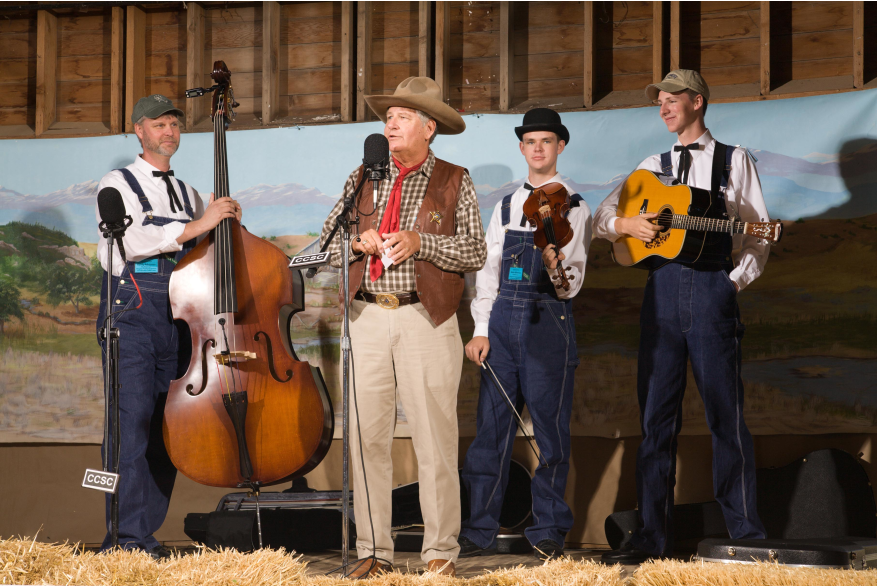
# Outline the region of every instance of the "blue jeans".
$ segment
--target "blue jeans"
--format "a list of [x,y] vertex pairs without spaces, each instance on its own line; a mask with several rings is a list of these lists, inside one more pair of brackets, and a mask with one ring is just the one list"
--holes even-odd
[[671,263],[651,273],[647,282],[641,314],[641,336],[638,363],[638,392],[643,440],[637,455],[637,489],[641,527],[630,540],[634,547],[656,555],[670,556],[673,545],[673,517],[677,443],[682,424],[682,404],[687,378],[687,360],[691,362],[694,377],[705,406],[707,422],[713,438],[713,482],[715,496],[722,508],[730,536],[736,539],[761,539],[766,535],[757,513],[753,440],[743,418],[744,391],[741,375],[741,344],[744,328],[740,320],[734,284],[722,268],[699,268]]
[[[153,534],[160,528],[165,519],[177,471],[167,455],[163,439],[162,426],[165,402],[171,380],[179,377],[178,367],[186,368],[187,363],[178,361],[180,337],[171,316],[168,298],[168,274],[134,274],[143,296],[143,307],[117,316],[113,324],[119,329],[119,376],[121,387],[119,391],[120,424],[119,543],[123,548],[139,548],[149,550],[159,545]],[[120,278],[113,277],[114,292],[113,311],[137,307],[139,298],[129,277],[122,277],[125,283],[120,285]],[[107,533],[102,546],[103,551],[111,547],[109,493],[106,500]],[[106,292],[103,290],[97,329],[102,328],[106,310]],[[106,345],[102,343],[103,354],[106,361]],[[102,452],[112,448],[104,446]]]

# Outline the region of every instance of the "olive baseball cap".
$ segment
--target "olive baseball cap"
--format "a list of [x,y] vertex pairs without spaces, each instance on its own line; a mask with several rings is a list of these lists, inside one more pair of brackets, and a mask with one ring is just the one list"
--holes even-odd
[[170,99],[160,94],[155,94],[139,99],[134,106],[131,117],[132,123],[137,123],[142,117],[154,119],[168,113],[173,113],[179,118],[183,118],[185,113],[174,106]]
[[648,85],[645,92],[649,100],[653,101],[657,100],[660,91],[664,91],[673,93],[689,89],[702,95],[705,101],[709,101],[709,89],[707,84],[699,73],[694,70],[678,69],[668,73],[660,83]]

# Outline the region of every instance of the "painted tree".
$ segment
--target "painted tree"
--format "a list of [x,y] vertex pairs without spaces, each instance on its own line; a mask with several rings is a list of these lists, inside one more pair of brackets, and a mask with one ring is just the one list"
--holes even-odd
[[89,306],[93,305],[92,297],[100,292],[100,275],[93,269],[86,270],[66,264],[62,265],[56,263],[48,267],[44,281],[44,291],[46,295],[46,301],[51,305],[56,306],[64,302],[68,302],[72,304],[76,313],[79,313],[80,305]]
[[21,306],[20,299],[21,294],[19,289],[12,283],[4,279],[0,281],[0,335],[4,332],[5,323],[13,318],[17,318],[21,322],[24,318],[24,314]]

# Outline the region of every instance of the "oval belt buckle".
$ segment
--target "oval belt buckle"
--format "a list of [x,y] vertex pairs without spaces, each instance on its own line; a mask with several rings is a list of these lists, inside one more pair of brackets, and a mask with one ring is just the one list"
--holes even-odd
[[377,294],[376,299],[377,303],[381,308],[390,310],[397,309],[400,305],[398,297],[393,294]]

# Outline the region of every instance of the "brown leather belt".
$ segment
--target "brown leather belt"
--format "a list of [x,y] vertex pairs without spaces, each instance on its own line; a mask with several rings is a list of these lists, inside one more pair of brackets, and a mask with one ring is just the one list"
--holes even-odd
[[417,303],[420,301],[416,292],[401,294],[373,294],[361,291],[358,291],[353,298],[369,303],[377,303],[381,308],[388,309],[395,309],[401,306]]

